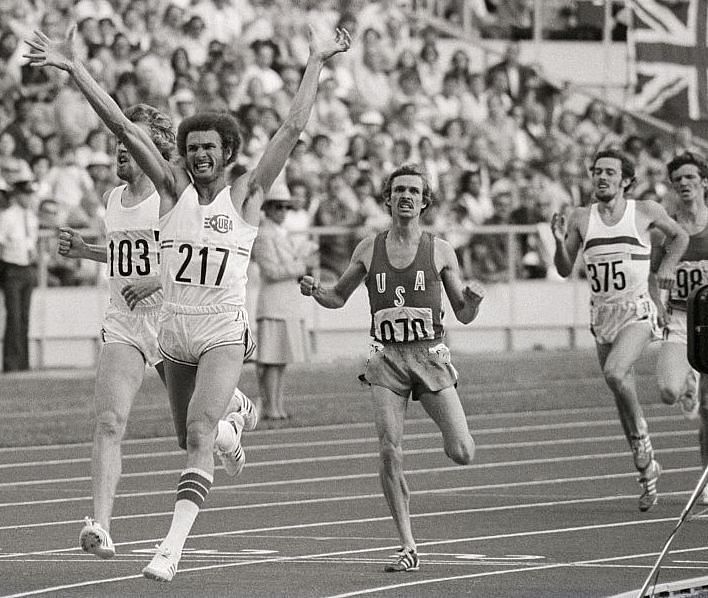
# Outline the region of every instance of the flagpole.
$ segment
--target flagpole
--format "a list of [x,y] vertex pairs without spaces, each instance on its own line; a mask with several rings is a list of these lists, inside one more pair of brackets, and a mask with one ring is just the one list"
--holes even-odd
[[611,34],[612,30],[611,24],[612,18],[612,0],[605,0],[604,5],[603,34],[603,86],[603,99],[606,103],[608,99],[608,92],[610,84],[611,56],[612,47],[612,38]]

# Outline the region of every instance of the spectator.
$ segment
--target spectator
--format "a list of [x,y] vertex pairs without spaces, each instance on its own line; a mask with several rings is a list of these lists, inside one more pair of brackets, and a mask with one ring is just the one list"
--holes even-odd
[[34,103],[30,98],[21,96],[14,102],[14,119],[2,130],[2,134],[8,134],[13,139],[14,147],[12,154],[16,157],[28,162],[32,157],[28,144],[29,140],[33,133],[31,125],[31,113]]
[[260,39],[253,42],[251,45],[255,60],[253,64],[249,65],[246,69],[243,76],[243,80],[248,82],[253,78],[258,78],[262,84],[263,89],[263,93],[270,95],[282,88],[283,82],[279,74],[275,69],[279,54],[279,50],[276,44],[270,39]]
[[[424,42],[420,49],[419,56],[416,66],[418,70],[423,92],[429,97],[433,97],[443,90],[444,78],[449,73],[445,73],[440,62],[440,57],[437,45],[433,42]],[[459,80],[455,75],[451,75],[455,78]]]
[[607,124],[607,114],[604,103],[595,100],[590,102],[586,110],[584,117],[576,128],[575,133],[576,139],[580,140],[584,138],[596,148],[608,134],[610,130]]
[[7,181],[8,180],[23,169],[27,169],[29,165],[27,161],[19,157],[16,152],[16,147],[14,139],[10,133],[6,131],[0,134],[0,176]]
[[461,88],[460,99],[460,117],[467,123],[474,126],[478,126],[488,118],[488,93],[486,89],[484,77],[480,73],[470,74],[467,85],[460,81]]
[[464,171],[460,178],[457,190],[457,202],[464,208],[464,212],[469,220],[474,225],[480,225],[488,221],[494,214],[494,208],[491,200],[489,196],[483,189],[482,185],[481,172],[478,164],[472,164],[469,170]]
[[3,372],[28,370],[30,366],[28,334],[32,291],[35,285],[35,268],[37,256],[38,228],[32,173],[28,166],[13,174],[8,181],[9,205],[0,215],[0,279],[5,300],[6,319],[3,346]]
[[285,183],[282,181],[273,185],[263,204],[264,215],[253,250],[253,256],[260,269],[261,283],[257,307],[258,364],[257,371],[263,402],[259,413],[263,419],[282,420],[290,417],[284,406],[283,377],[288,364],[303,362],[309,359],[309,338],[306,323],[307,304],[300,295],[296,282],[303,276],[312,272],[317,260],[317,246],[309,241],[298,241],[283,226],[287,211],[293,204]]
[[520,54],[520,45],[516,42],[512,42],[507,46],[503,60],[493,65],[487,71],[487,83],[489,87],[500,73],[504,79],[507,92],[513,101],[519,101],[525,97],[528,86],[528,80],[536,76],[533,68],[521,64],[519,60]]
[[59,202],[61,210],[61,218],[70,226],[78,227],[85,226],[89,219],[82,206],[83,202],[91,202],[98,203],[99,200],[87,170],[76,163],[74,147],[66,143],[62,149],[62,158],[60,163],[52,166],[46,178],[48,184],[51,190],[51,196]]

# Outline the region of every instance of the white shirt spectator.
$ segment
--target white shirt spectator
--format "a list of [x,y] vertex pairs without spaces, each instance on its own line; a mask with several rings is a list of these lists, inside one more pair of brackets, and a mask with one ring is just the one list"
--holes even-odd
[[9,207],[0,213],[0,258],[6,262],[21,266],[31,265],[35,261],[38,236],[38,220],[36,214],[30,209],[25,209],[17,203],[13,202]]

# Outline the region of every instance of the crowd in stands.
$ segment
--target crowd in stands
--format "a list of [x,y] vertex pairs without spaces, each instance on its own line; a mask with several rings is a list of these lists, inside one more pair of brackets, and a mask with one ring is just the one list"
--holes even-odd
[[[308,52],[307,27],[345,27],[354,38],[353,50],[335,58],[324,73],[310,122],[286,167],[287,185],[300,206],[288,215],[287,225],[296,230],[334,226],[350,227],[351,234],[323,234],[319,239],[322,270],[337,276],[347,264],[354,244],[365,234],[386,226],[388,215],[379,193],[384,177],[397,165],[414,161],[424,165],[433,187],[435,202],[425,211],[425,223],[454,242],[466,276],[489,282],[509,279],[511,269],[521,278],[553,277],[553,240],[548,222],[553,213],[589,201],[587,162],[600,147],[621,147],[636,161],[639,181],[634,196],[662,200],[669,191],[664,166],[669,156],[684,149],[694,149],[690,130],[682,129],[672,138],[642,133],[631,115],[611,112],[601,101],[591,101],[580,112],[568,86],[557,88],[545,82],[535,68],[519,64],[519,43],[510,40],[505,56],[487,68],[473,61],[463,45],[447,55],[440,50],[448,40],[436,29],[407,15],[416,1],[249,0],[0,0],[0,178],[11,186],[14,172],[29,165],[33,173],[40,226],[51,229],[59,224],[101,230],[104,192],[116,184],[112,139],[76,87],[60,70],[27,67],[23,40],[39,29],[52,38],[64,37],[74,23],[82,56],[93,75],[123,109],[142,101],[169,113],[176,127],[185,116],[204,110],[230,110],[242,124],[243,150],[231,173],[233,177],[251,167],[287,112],[301,77]],[[476,8],[473,16],[488,35],[508,32],[532,1],[448,1],[447,18],[459,21],[461,6]],[[510,247],[504,235],[482,235],[483,225],[538,224],[538,233],[523,235]],[[88,277],[51,255],[50,284],[82,284]],[[559,32],[575,2],[554,1]],[[572,38],[572,19],[566,31]]]

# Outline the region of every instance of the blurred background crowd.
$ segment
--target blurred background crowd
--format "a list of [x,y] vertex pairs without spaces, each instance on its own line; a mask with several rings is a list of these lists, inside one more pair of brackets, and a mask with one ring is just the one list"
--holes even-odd
[[[552,213],[590,201],[587,170],[590,158],[599,148],[620,147],[636,162],[639,182],[633,196],[663,201],[669,192],[664,164],[675,152],[695,148],[690,129],[683,127],[670,136],[645,131],[631,115],[612,109],[599,100],[577,101],[570,84],[550,84],[535,67],[519,64],[519,40],[531,36],[531,3],[523,0],[447,0],[444,15],[451,26],[470,17],[481,39],[505,38],[505,53],[490,64],[476,64],[461,43],[451,51],[444,31],[409,17],[416,3],[391,0],[0,0],[0,210],[20,186],[31,185],[49,285],[95,284],[97,270],[78,261],[62,260],[51,247],[54,235],[40,233],[63,224],[93,230],[100,241],[104,193],[116,184],[113,139],[63,71],[27,67],[23,40],[39,29],[54,39],[64,36],[74,23],[82,54],[91,72],[122,108],[144,101],[168,113],[177,127],[183,118],[201,110],[229,110],[242,123],[243,150],[230,175],[235,177],[252,165],[285,116],[299,84],[308,53],[307,26],[348,29],[355,40],[351,51],[336,58],[324,73],[310,123],[286,166],[286,183],[293,201],[285,222],[290,230],[311,230],[315,227],[346,226],[346,235],[320,228],[320,262],[324,277],[339,275],[347,265],[354,245],[362,236],[386,226],[388,215],[379,193],[384,177],[397,165],[415,161],[426,167],[436,200],[425,212],[425,223],[454,243],[466,276],[489,282],[520,278],[553,277],[553,240],[549,224]],[[544,3],[546,37],[554,39],[598,39],[598,26],[583,18],[582,7],[593,9],[593,2],[550,0]],[[476,234],[486,225],[531,224],[538,226],[509,244],[505,235]],[[612,39],[625,35],[621,12],[617,11]]]

